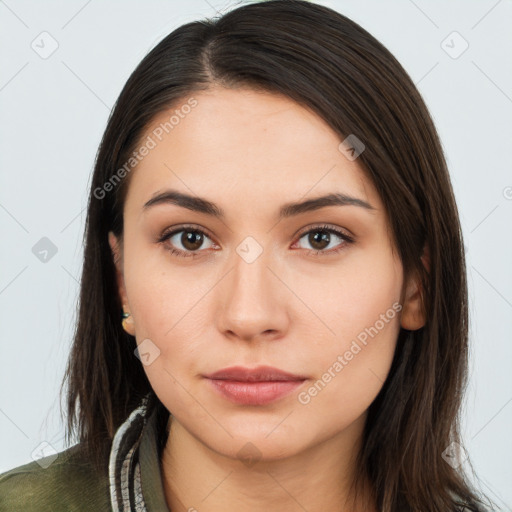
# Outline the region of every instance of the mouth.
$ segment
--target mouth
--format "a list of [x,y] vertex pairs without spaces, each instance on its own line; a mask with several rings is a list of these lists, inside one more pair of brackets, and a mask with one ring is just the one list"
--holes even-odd
[[293,374],[273,367],[263,366],[251,369],[238,366],[224,369],[204,376],[209,381],[216,392],[233,403],[245,405],[262,405],[274,402],[288,395],[299,387],[307,380],[306,376]]

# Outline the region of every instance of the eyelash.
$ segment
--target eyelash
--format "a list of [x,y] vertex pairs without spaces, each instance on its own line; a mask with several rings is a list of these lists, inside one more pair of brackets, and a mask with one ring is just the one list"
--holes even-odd
[[[298,241],[304,236],[312,232],[324,232],[333,233],[343,240],[344,243],[341,243],[338,248],[327,251],[310,249],[308,254],[321,255],[332,255],[337,253],[344,249],[346,245],[354,242],[354,239],[342,231],[327,225],[316,226],[305,231],[298,235]],[[170,248],[165,246],[165,242],[177,233],[183,232],[192,232],[204,235],[211,239],[207,232],[201,229],[191,226],[185,225],[168,232],[164,231],[158,240],[158,243],[162,244],[171,254],[180,257],[192,257],[192,258],[200,256],[199,250],[195,252],[189,251],[184,251],[172,247]]]

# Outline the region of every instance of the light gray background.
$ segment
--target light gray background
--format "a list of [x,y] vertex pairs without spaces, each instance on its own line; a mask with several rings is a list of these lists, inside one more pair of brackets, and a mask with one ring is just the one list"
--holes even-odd
[[[0,164],[1,168],[0,213],[2,247],[0,265],[1,380],[0,385],[0,472],[31,460],[31,453],[45,440],[58,450],[63,449],[63,431],[58,408],[58,391],[71,341],[78,292],[87,191],[96,151],[111,108],[127,78],[149,49],[179,25],[229,9],[235,2],[207,0],[181,1],[9,1],[0,3]],[[391,50],[413,78],[430,109],[443,142],[459,206],[468,254],[471,326],[471,378],[465,407],[464,438],[483,489],[506,510],[512,510],[512,269],[512,151],[512,4],[511,0],[453,1],[400,0],[392,1],[341,1],[321,1],[359,23]],[[42,237],[50,238],[58,252],[44,264],[31,250]],[[53,38],[58,44],[57,50],[45,60],[31,46],[41,52],[50,50]],[[46,30],[51,36],[39,36]]]

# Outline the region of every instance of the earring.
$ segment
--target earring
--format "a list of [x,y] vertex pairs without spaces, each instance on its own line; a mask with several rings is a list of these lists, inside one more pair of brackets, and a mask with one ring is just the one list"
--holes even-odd
[[130,313],[126,311],[123,311],[122,316],[122,325],[124,329],[128,332],[127,324],[133,324],[133,318],[132,318]]

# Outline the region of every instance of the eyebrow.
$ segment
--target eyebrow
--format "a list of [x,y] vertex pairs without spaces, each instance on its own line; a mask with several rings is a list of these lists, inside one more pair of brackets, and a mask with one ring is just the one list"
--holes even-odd
[[[333,193],[323,196],[299,202],[284,204],[279,211],[279,219],[287,218],[307,212],[313,211],[330,206],[356,206],[368,210],[377,210],[366,201],[340,193]],[[197,212],[212,216],[221,219],[225,218],[225,212],[218,206],[214,203],[200,197],[190,195],[174,190],[166,190],[155,195],[144,204],[143,212],[154,206],[164,204],[172,204]]]

